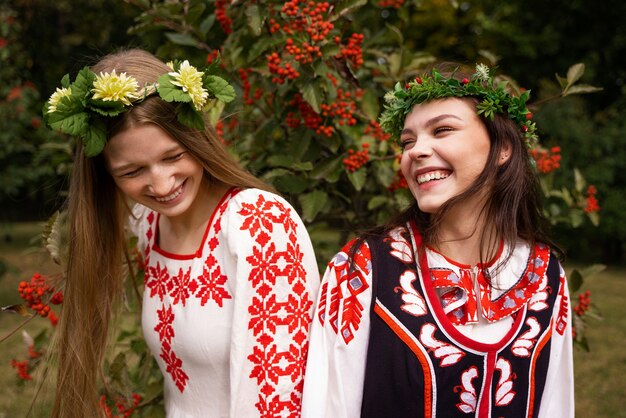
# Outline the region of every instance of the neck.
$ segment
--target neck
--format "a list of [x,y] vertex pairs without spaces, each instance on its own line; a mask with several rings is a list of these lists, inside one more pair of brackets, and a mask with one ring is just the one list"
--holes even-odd
[[452,207],[441,221],[438,232],[437,242],[434,246],[438,251],[447,257],[459,263],[471,265],[475,265],[481,262],[486,262],[496,255],[497,247],[497,239],[493,223],[487,222],[484,215],[484,201],[467,201],[456,207]]
[[166,246],[172,248],[181,247],[186,248],[190,246],[194,249],[198,239],[203,236],[208,221],[220,200],[228,188],[228,186],[220,182],[214,181],[210,183],[204,182],[199,191],[193,206],[182,216],[170,217],[162,216],[159,223],[159,240],[162,247]]

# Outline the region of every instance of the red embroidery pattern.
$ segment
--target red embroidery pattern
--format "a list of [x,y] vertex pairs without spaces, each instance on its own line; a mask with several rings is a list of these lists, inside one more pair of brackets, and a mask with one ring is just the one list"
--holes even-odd
[[187,382],[189,378],[182,368],[182,360],[178,358],[168,342],[162,342],[162,345],[160,357],[162,358],[166,365],[166,372],[169,373],[172,379],[175,383],[178,389],[183,392]]
[[565,294],[566,283],[564,273],[561,268],[560,277],[560,283],[559,296],[560,302],[559,309],[559,313],[556,324],[556,329],[559,334],[563,335],[567,327],[567,320],[569,309],[569,302],[568,298]]
[[[290,216],[290,209],[275,200],[266,200],[261,194],[254,204],[243,203],[239,214],[244,218],[240,230],[249,232],[255,243],[251,253],[246,259],[251,267],[249,282],[256,291],[256,295],[248,309],[250,316],[248,327],[256,338],[257,344],[247,358],[252,364],[250,378],[255,380],[260,389],[258,401],[255,405],[261,417],[289,416],[298,418],[306,353],[306,344],[312,303],[306,290],[306,274],[302,264],[303,254],[297,243],[297,225]],[[277,248],[270,235],[282,226],[287,235],[288,241],[284,248]],[[296,390],[287,396],[278,392],[278,387],[281,379],[288,379],[297,385]],[[292,338],[289,347],[279,347],[275,338],[278,332],[284,333],[286,329]],[[281,300],[276,289],[289,287],[287,300]]]
[[201,300],[201,306],[205,305],[209,299],[213,300],[219,307],[223,307],[223,300],[233,298],[224,287],[227,280],[227,276],[223,275],[220,267],[213,255],[209,255],[206,260],[203,270],[203,274],[197,277],[198,285],[198,290],[195,296]]
[[[371,286],[367,283],[367,277],[371,271],[371,255],[368,245],[364,243],[354,255],[354,268],[350,270],[350,263],[347,256],[354,242],[352,241],[343,247],[341,251],[332,259],[328,266],[329,272],[335,276],[336,285],[331,288],[331,296],[328,308],[328,320],[335,333],[339,332],[347,345],[354,339],[354,334],[359,328],[364,308],[358,297]],[[321,297],[318,309],[322,311],[326,304],[325,297]],[[343,299],[343,306],[341,313],[341,325],[339,321],[340,303]],[[321,289],[324,296],[328,290],[326,286]]]
[[[169,295],[170,299],[168,306],[163,303],[161,309],[157,310],[158,322],[153,331],[158,332],[161,345],[160,357],[166,365],[166,370],[179,390],[183,392],[189,379],[183,368],[183,361],[176,355],[171,346],[175,334],[173,325],[175,316],[172,310],[172,305],[186,305],[188,299],[194,296],[200,300],[201,306],[205,305],[209,300],[213,300],[219,307],[223,307],[223,301],[232,297],[224,287],[227,277],[221,273],[221,269],[214,257],[211,255],[206,259],[202,274],[194,279],[191,278],[191,267],[184,270],[180,267],[177,274],[171,276],[166,266],[157,261],[156,266],[150,265],[150,251],[153,244],[152,240],[158,219],[154,212],[150,212],[146,218],[148,222],[148,228],[146,234],[147,241],[145,263],[146,267],[144,281],[145,287],[149,292],[150,297],[158,297],[160,301],[164,302],[164,297]],[[220,243],[216,236],[221,229],[220,222],[215,222],[207,243],[212,251]],[[216,216],[221,217],[226,210],[228,201],[237,192],[231,191],[216,211]]]

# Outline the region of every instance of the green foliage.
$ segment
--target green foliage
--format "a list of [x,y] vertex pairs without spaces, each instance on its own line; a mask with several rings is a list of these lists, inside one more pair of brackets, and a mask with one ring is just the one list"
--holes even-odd
[[41,100],[40,95],[31,81],[27,68],[29,60],[23,49],[22,40],[23,29],[15,11],[6,5],[1,5],[0,10],[0,53],[3,63],[0,67],[0,204],[6,208],[14,203],[10,200],[29,192],[41,199],[53,199],[54,191],[41,186],[55,184],[58,180],[58,175],[64,172],[64,167],[52,164],[64,158],[64,151],[42,145],[50,142],[54,136],[42,126],[40,115]]

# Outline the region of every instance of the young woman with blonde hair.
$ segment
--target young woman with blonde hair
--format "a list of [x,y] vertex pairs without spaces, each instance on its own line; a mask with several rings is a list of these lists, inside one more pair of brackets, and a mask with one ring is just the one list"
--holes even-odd
[[292,206],[235,162],[206,121],[204,111],[211,101],[230,101],[235,93],[224,79],[196,69],[186,61],[166,64],[144,50],[132,49],[106,56],[90,68],[83,69],[71,84],[67,77],[49,100],[44,117],[50,127],[78,137],[69,193],[70,251],[64,291],[64,305],[58,327],[58,388],[53,417],[100,417],[104,413],[98,405],[100,376],[111,320],[122,290],[122,257],[126,240],[125,225],[137,235],[145,269],[142,321],[144,337],[163,373],[167,417],[264,417],[269,409],[277,414],[299,414],[301,392],[309,324],[319,281],[313,250],[306,229]]

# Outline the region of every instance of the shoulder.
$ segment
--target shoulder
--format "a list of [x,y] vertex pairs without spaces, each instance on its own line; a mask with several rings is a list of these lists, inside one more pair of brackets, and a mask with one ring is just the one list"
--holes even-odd
[[282,197],[274,193],[254,188],[247,189],[236,189],[229,192],[231,196],[228,202],[228,211],[245,209],[250,210],[254,209],[255,212],[260,213],[293,211],[293,209],[289,202]]

